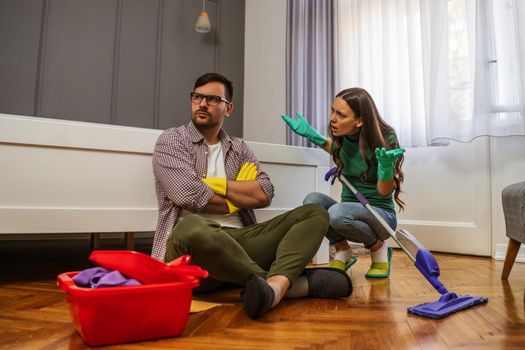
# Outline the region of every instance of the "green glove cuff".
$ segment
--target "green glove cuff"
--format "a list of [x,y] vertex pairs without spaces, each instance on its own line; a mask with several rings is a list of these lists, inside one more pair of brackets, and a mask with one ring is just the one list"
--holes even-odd
[[225,197],[227,192],[227,179],[225,178],[206,178],[202,180],[218,195]]
[[318,146],[321,147],[326,143],[326,138],[318,133],[316,132],[318,131],[314,130],[315,132],[316,133],[306,138],[309,140],[309,141]]
[[393,176],[394,170],[393,166],[387,167],[383,167],[378,165],[378,176],[379,180],[384,181],[388,181],[393,179]]

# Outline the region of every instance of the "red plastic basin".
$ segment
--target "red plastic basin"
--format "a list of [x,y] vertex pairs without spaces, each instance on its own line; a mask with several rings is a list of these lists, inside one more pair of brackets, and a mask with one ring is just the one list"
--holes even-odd
[[72,278],[80,272],[68,272],[60,274],[57,278],[57,286],[67,293],[70,313],[75,327],[86,343],[93,346],[114,344],[175,336],[183,333],[189,317],[193,288],[200,286],[198,277],[205,277],[209,274],[198,266],[188,265],[190,257],[184,256],[168,264],[156,260],[145,254],[131,251],[99,251],[91,253],[90,260],[96,262],[101,266],[111,269],[117,269],[129,277],[138,279],[144,285],[90,289],[76,286]]
[[66,272],[58,276],[57,281],[58,286],[67,293],[70,313],[76,328],[86,343],[94,346],[129,342],[182,335],[188,320],[192,296],[192,289],[200,284],[196,277],[185,277],[180,282],[123,287],[93,289],[77,287],[71,279],[79,272]]

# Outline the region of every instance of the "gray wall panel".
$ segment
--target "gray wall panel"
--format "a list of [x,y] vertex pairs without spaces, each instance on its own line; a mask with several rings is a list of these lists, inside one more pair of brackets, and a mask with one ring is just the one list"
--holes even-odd
[[[209,33],[199,33],[195,31],[194,26],[202,5],[200,1],[177,0],[165,2],[162,43],[160,104],[159,109],[159,128],[163,129],[184,124],[190,120],[191,103],[189,95],[193,88],[194,81],[199,75],[216,70],[216,30],[212,29]],[[212,28],[216,28],[217,6],[215,2],[207,1],[206,9],[212,23]]]
[[0,0],[0,101],[1,111],[5,113],[28,115],[33,115],[34,109],[39,47],[43,1],[31,0]]
[[118,77],[115,124],[150,128],[154,128],[155,79],[157,36],[157,29],[159,1],[145,0],[124,0],[122,8],[122,19],[120,33],[120,47],[118,57]]
[[43,55],[41,95],[41,106],[38,112],[38,116],[52,117],[102,123],[110,123],[112,75],[113,67],[113,48],[115,36],[115,24],[117,1],[103,0],[84,1],[80,0],[50,0],[47,22],[45,45]]
[[94,122],[163,129],[184,124],[190,120],[190,103],[189,96],[196,78],[203,73],[216,71],[224,74],[234,82],[234,112],[225,125],[227,131],[236,136],[242,136],[242,115],[244,55],[244,16],[245,0],[206,0],[206,8],[211,19],[212,31],[208,33],[197,33],[194,28],[197,17],[201,10],[202,1],[191,0],[0,0],[0,83],[0,112]]
[[238,69],[240,62],[244,62],[244,44],[245,2],[237,0],[223,0],[221,3],[221,13],[219,18],[223,19],[227,18],[229,22],[220,24],[219,39],[219,71],[233,81],[234,89],[234,111],[226,121],[224,127],[230,134],[240,137],[243,135],[243,113],[244,69]]

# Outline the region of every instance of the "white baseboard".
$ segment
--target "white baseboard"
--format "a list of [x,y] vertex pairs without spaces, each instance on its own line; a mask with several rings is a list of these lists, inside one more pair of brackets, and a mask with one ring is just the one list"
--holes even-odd
[[[506,255],[507,249],[508,244],[497,244],[496,247],[495,254],[493,258],[497,260],[504,260]],[[522,244],[519,250],[515,262],[525,263],[525,245]]]

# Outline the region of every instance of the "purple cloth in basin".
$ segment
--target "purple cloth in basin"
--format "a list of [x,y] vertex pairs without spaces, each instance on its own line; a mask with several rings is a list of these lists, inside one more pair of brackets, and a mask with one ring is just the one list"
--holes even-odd
[[80,273],[73,277],[73,280],[77,286],[89,288],[111,287],[122,286],[131,286],[142,285],[137,280],[124,277],[119,271],[115,270],[108,270],[104,268],[100,267],[94,267],[81,271]]

